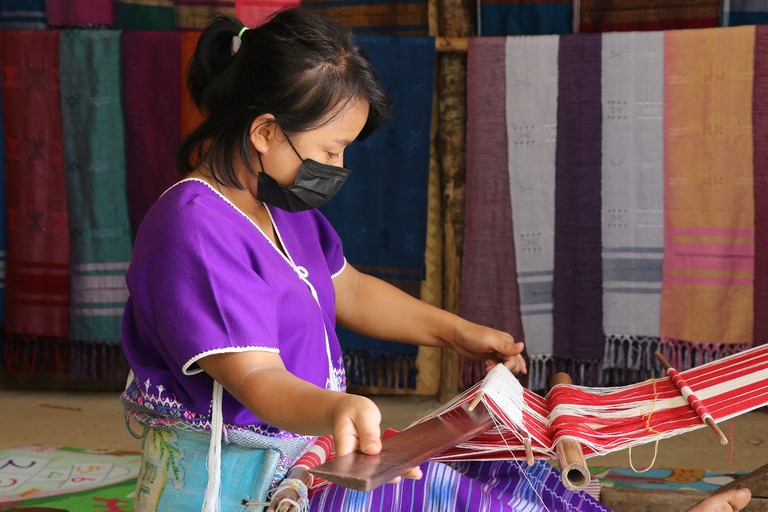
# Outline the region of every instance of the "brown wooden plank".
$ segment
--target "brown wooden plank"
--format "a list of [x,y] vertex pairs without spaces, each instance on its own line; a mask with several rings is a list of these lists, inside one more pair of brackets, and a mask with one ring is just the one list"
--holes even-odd
[[752,493],[753,498],[759,497],[768,499],[768,463],[752,472],[724,485],[717,490],[718,493],[732,489],[749,488]]
[[411,468],[420,464],[450,448],[475,437],[491,428],[494,422],[485,406],[481,403],[471,412],[466,411],[466,406],[449,412],[403,431],[382,441],[382,451],[377,455],[366,455],[359,451],[331,460],[311,470],[312,474],[329,481],[358,491],[369,492],[401,475]]

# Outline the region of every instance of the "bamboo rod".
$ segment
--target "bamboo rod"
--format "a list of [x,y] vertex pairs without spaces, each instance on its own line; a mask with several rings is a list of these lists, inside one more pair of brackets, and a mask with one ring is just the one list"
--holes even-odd
[[[569,439],[561,439],[557,444],[555,448],[561,473],[561,480],[567,489],[577,492],[584,490],[588,485],[591,478],[581,445],[576,441]],[[551,380],[551,386],[553,387],[558,384],[571,384],[571,379],[569,375],[565,373],[556,373]]]
[[467,53],[468,38],[464,37],[436,37],[436,51],[444,53]]

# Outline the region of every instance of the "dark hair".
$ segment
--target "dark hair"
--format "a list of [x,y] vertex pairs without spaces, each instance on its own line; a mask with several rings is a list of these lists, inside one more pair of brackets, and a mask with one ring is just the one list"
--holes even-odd
[[177,151],[177,168],[182,175],[188,174],[201,160],[209,165],[216,179],[226,184],[243,188],[234,171],[232,162],[237,147],[243,162],[252,174],[257,174],[250,164],[251,148],[249,130],[254,119],[263,114],[273,114],[276,123],[286,132],[301,132],[320,127],[337,113],[331,110],[345,105],[354,98],[365,100],[370,105],[367,121],[358,139],[364,139],[387,118],[391,109],[391,99],[381,87],[376,73],[362,49],[355,43],[351,31],[340,22],[318,11],[299,7],[278,11],[266,23],[243,32],[241,48],[231,56],[231,42],[245,25],[233,17],[218,17],[202,32],[188,70],[188,88],[192,98],[206,119],[182,141]]

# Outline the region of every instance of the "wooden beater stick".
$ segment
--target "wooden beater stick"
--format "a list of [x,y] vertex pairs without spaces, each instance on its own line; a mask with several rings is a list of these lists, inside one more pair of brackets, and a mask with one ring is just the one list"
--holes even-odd
[[[555,449],[561,473],[561,480],[567,489],[577,492],[584,490],[588,485],[591,478],[581,445],[576,441],[569,439],[561,439],[556,444]],[[550,381],[551,387],[561,384],[571,384],[572,381],[569,375],[565,373],[556,373]]]
[[719,440],[721,445],[728,445],[728,440],[717,425],[707,409],[700,400],[696,397],[691,389],[674,368],[672,368],[667,360],[660,352],[656,351],[655,355],[662,367],[666,371],[670,378],[696,413],[715,435]]

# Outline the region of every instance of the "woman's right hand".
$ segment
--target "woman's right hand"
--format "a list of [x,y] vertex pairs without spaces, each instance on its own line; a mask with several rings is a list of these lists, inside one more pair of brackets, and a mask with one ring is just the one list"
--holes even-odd
[[[379,453],[382,447],[381,440],[381,414],[377,406],[368,398],[351,394],[345,394],[335,409],[333,434],[336,453],[337,458],[359,449],[365,454],[374,455]],[[418,466],[407,471],[402,477],[398,477],[390,483],[396,483],[402,478],[421,479],[422,473]]]

